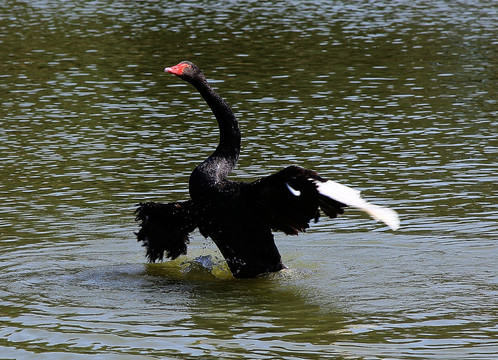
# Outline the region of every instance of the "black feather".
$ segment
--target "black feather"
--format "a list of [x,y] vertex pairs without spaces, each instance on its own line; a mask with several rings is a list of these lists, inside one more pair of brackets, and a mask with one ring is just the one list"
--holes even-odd
[[140,203],[135,212],[137,221],[140,221],[140,230],[136,233],[138,241],[142,241],[147,251],[147,258],[150,262],[161,261],[164,257],[174,259],[183,254],[186,254],[189,241],[189,233],[197,228],[195,208],[191,200],[183,202],[176,202],[164,204],[152,202]]

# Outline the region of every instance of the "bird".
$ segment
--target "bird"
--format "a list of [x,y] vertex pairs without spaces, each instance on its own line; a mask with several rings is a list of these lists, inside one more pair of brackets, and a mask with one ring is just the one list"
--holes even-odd
[[288,235],[296,235],[309,229],[311,220],[318,221],[321,211],[331,219],[343,214],[346,207],[351,206],[361,209],[377,220],[382,221],[394,231],[401,225],[397,211],[369,203],[360,196],[360,192],[348,186],[322,178],[317,172],[294,165],[290,165],[275,173],[251,182],[232,181],[228,176],[236,166],[241,149],[241,134],[236,116],[228,104],[210,85],[200,68],[190,61],[182,61],[176,65],[164,68],[165,72],[170,73],[189,83],[196,89],[212,111],[219,127],[219,142],[213,153],[194,168],[189,179],[189,200],[168,203],[152,202],[140,202],[135,212],[135,220],[139,222],[139,229],[136,233],[137,239],[146,249],[146,257],[149,262],[163,261],[164,258],[175,259],[181,255],[186,255],[191,233],[198,228],[201,234],[215,243],[223,256],[233,276],[238,279],[251,278],[286,269],[275,243],[273,232],[280,231]]

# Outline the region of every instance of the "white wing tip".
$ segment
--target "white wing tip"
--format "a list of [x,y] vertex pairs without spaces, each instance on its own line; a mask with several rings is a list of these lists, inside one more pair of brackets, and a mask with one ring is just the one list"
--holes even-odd
[[319,181],[315,181],[319,192],[323,195],[347,205],[356,207],[366,212],[375,219],[383,222],[394,231],[400,228],[400,221],[397,212],[391,209],[371,204],[366,201],[360,196],[360,192],[345,185],[340,184],[330,180],[323,182]]
[[397,212],[389,208],[374,205],[370,205],[364,210],[368,213],[375,219],[384,222],[388,227],[394,231],[398,230],[400,226],[400,222],[399,217]]

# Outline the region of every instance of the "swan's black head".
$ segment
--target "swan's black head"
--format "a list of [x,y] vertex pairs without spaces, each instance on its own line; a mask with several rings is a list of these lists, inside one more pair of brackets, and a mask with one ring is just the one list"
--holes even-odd
[[189,61],[183,61],[178,64],[174,66],[165,68],[165,72],[171,73],[177,76],[186,81],[191,82],[197,79],[203,79],[204,77],[202,72],[196,65]]

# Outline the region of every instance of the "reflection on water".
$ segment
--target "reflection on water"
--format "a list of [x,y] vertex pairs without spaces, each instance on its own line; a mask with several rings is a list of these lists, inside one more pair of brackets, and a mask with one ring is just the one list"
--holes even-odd
[[[0,9],[0,95],[0,169],[1,349],[3,358],[167,358],[457,358],[488,359],[497,353],[496,208],[496,65],[495,58],[497,9],[489,2],[377,2],[373,3],[297,1],[283,3],[244,1],[127,2],[9,1]],[[361,188],[368,199],[396,208],[402,216],[402,229],[394,234],[353,210],[338,220],[323,219],[306,234],[296,237],[277,236],[277,242],[289,270],[249,281],[232,280],[215,246],[196,234],[186,257],[174,262],[144,266],[143,250],[134,241],[133,204],[143,200],[170,201],[186,199],[189,172],[218,143],[217,131],[209,110],[192,88],[161,72],[163,67],[188,58],[198,63],[238,115],[243,133],[243,154],[233,177],[250,180],[295,163],[310,168],[327,177]]]

